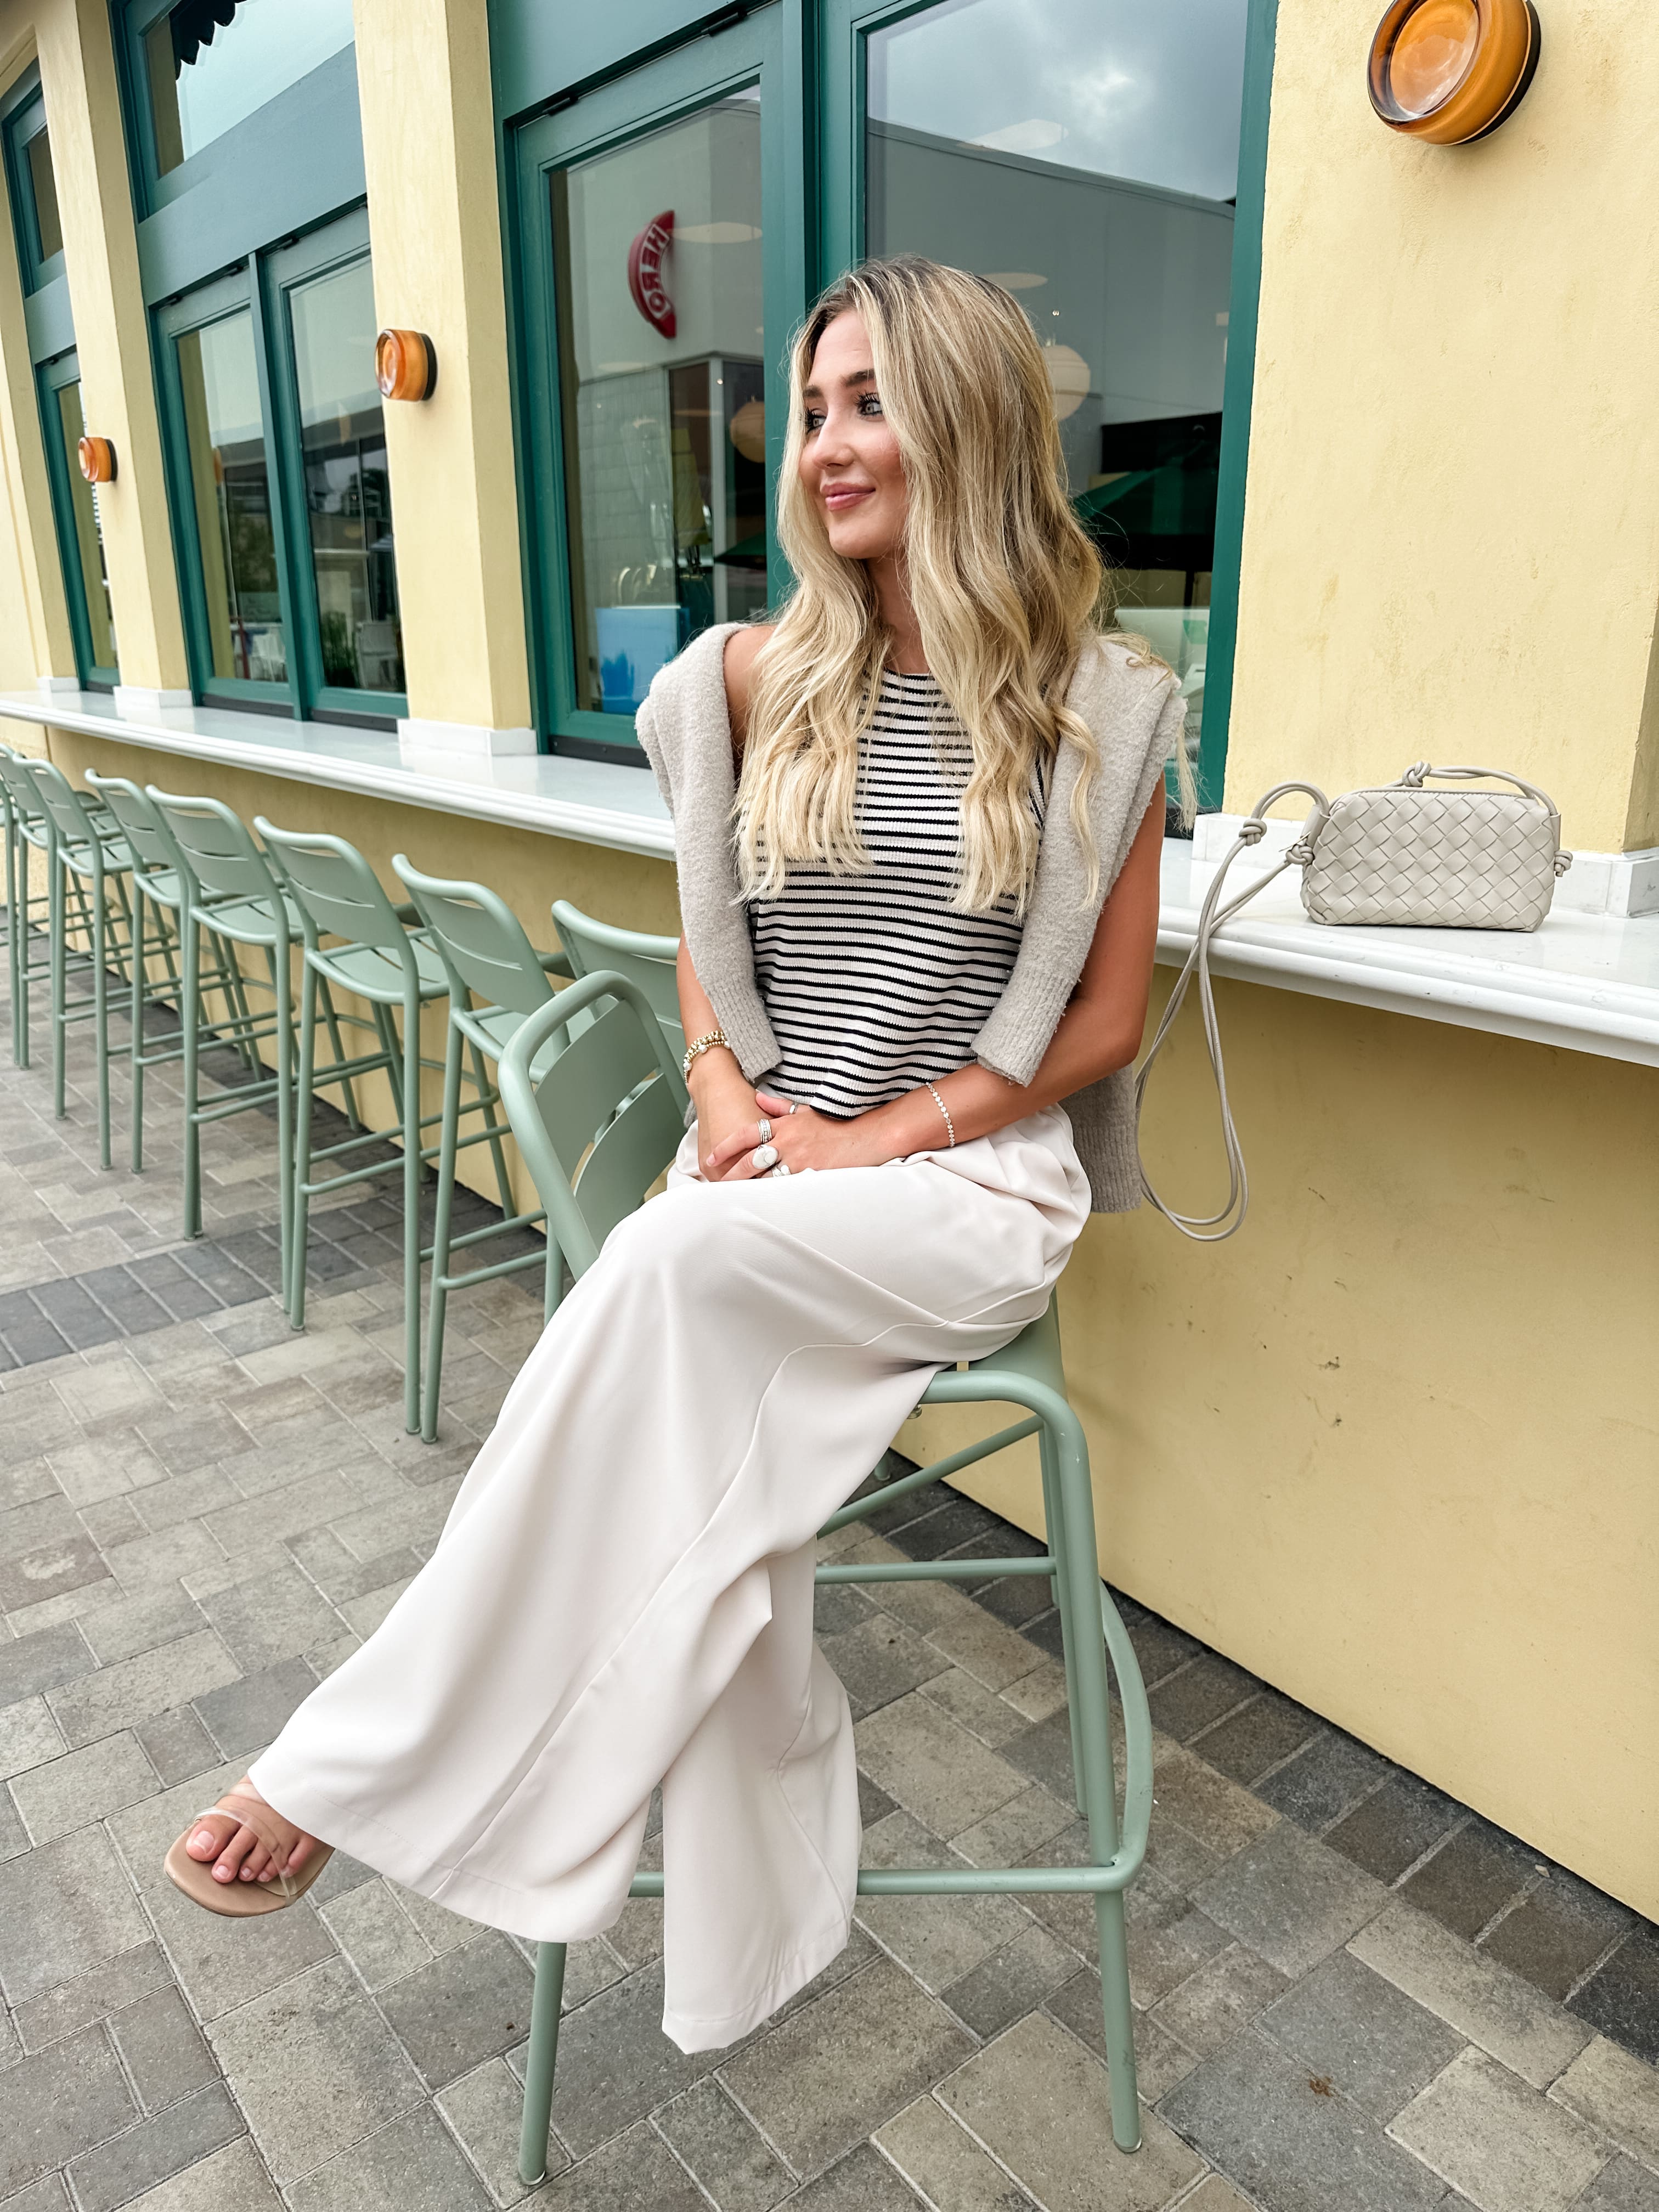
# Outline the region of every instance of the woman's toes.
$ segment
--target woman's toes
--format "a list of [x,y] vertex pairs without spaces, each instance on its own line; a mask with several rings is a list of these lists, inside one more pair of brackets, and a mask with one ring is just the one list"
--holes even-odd
[[226,1837],[204,1822],[197,1827],[187,1839],[186,1849],[188,1855],[200,1861],[205,1862],[216,1856]]

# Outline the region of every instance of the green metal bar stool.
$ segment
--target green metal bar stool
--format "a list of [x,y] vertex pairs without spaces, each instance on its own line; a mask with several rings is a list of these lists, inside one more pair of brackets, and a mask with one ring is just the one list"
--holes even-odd
[[[304,926],[296,904],[241,819],[220,800],[167,793],[150,785],[144,791],[179,854],[191,889],[182,912],[182,1060],[184,1094],[184,1234],[193,1238],[202,1233],[200,1139],[204,1127],[275,1102],[277,1123],[281,1281],[288,1285],[292,1248],[295,1077],[292,956],[304,944]],[[273,1044],[276,1070],[205,1104],[202,1100],[199,1062],[203,1016],[202,939],[205,933],[261,954],[265,976],[242,969],[243,985],[269,991],[272,1012],[245,1034]],[[325,1006],[337,1066],[345,1058],[331,999]],[[342,1079],[349,1114],[356,1119],[349,1075]],[[316,1078],[319,1087],[331,1087],[333,1070]]]
[[[404,1202],[404,1413],[410,1434],[421,1427],[420,1182],[427,1163],[441,1157],[444,1145],[423,1146],[422,1131],[439,1124],[453,1148],[448,1084],[441,1112],[421,1115],[422,1069],[440,1065],[420,1054],[420,1018],[424,1005],[451,994],[450,971],[411,906],[394,906],[364,857],[346,842],[326,834],[280,831],[261,816],[254,826],[283,866],[302,922],[305,945],[298,1079],[300,1109],[295,1158],[293,1248],[289,1286],[289,1316],[295,1327],[303,1327],[309,1203],[316,1195],[401,1170]],[[397,1122],[383,1130],[364,1128],[337,1144],[313,1150],[310,1127],[318,990],[333,986],[369,1003],[373,1024],[346,1014],[343,1022],[374,1029],[378,1045],[334,1072],[358,1078],[382,1072],[392,1087]],[[313,1169],[390,1139],[401,1144],[401,1160],[376,1160],[317,1178]],[[475,1070],[480,1096],[494,1097],[480,1066]],[[345,940],[325,948],[325,935]],[[454,1094],[455,1120],[465,1108]]]
[[[1055,1309],[1049,1310],[993,1358],[937,1376],[921,1395],[921,1404],[1008,1403],[1026,1408],[1026,1419],[843,1508],[825,1524],[827,1531],[863,1518],[896,1496],[940,1480],[1034,1433],[1040,1437],[1048,1552],[1037,1558],[819,1565],[819,1583],[976,1579],[1016,1574],[1048,1577],[1060,1609],[1071,1705],[1078,1802],[1090,1826],[1091,1864],[1066,1868],[860,1869],[860,1895],[1080,1893],[1095,1900],[1114,2140],[1126,2152],[1138,2148],[1140,2135],[1125,1931],[1124,1894],[1143,1863],[1152,1807],[1152,1729],[1144,1685],[1129,1638],[1098,1573],[1087,1438],[1066,1399]],[[686,1095],[677,1062],[638,986],[620,973],[596,971],[522,1024],[501,1060],[500,1086],[509,1121],[560,1244],[578,1276],[592,1264],[609,1231],[635,1206],[672,1156],[681,1136]],[[566,1947],[543,1942],[538,1951],[520,2149],[520,2177],[530,2186],[544,2176]],[[1120,1815],[1110,1740],[1110,1674],[1115,1674],[1125,1730],[1126,1774]],[[636,1872],[632,1895],[662,1895],[662,1874]],[[596,1018],[579,1036],[571,1018],[592,1010]],[[609,1109],[615,1114],[596,1143],[590,1133]],[[569,1041],[550,1062],[544,1055],[561,1035]]]
[[[155,806],[136,782],[88,770],[84,778],[119,827],[134,862],[128,886],[132,907],[133,957],[131,963],[131,1168],[142,1172],[146,1072],[183,1059],[183,1041],[151,1045],[145,1042],[144,1015],[149,1006],[171,1006],[182,1011],[183,987],[177,954],[182,951],[185,904],[200,893],[182,854]],[[201,957],[199,985],[202,994],[217,994],[225,1010],[212,1029],[218,1041],[235,1047],[251,1079],[259,1075],[255,1040],[272,1029],[258,1024],[249,1009],[240,967],[223,938],[207,931]],[[152,981],[151,967],[155,959],[161,963],[162,977]]]
[[[453,1273],[452,1257],[508,1232],[544,1225],[545,1211],[517,1212],[501,1140],[509,1128],[493,1111],[501,1101],[487,1074],[525,1019],[553,999],[550,975],[568,978],[572,962],[564,955],[538,952],[511,909],[486,885],[424,876],[401,854],[392,860],[445,967],[450,999],[439,1167],[431,1258],[430,1297],[420,1434],[435,1441],[448,1296],[453,1291],[542,1266],[544,1319],[550,1318],[562,1289],[563,1258],[556,1238],[548,1234],[544,1250]],[[458,1151],[488,1140],[503,1218],[456,1236],[451,1233]],[[463,1139],[459,1136],[463,1055],[470,1055],[477,1108],[484,1115],[484,1127]]]
[[[50,888],[46,878],[37,889],[29,865],[30,852],[39,850],[45,862],[50,846],[50,825],[21,773],[22,755],[0,745],[0,811],[5,831],[8,973],[11,996],[13,1058],[19,1067],[29,1066],[29,989],[34,982],[50,981]],[[32,958],[30,947],[39,939],[39,962]]]
[[[0,780],[9,801],[17,845],[20,881],[24,884],[24,910],[31,924],[19,938],[14,1025],[19,1066],[30,1066],[31,1008],[28,996],[34,985],[46,982],[54,1018],[58,966],[52,928],[58,889],[64,890],[65,905],[73,907],[76,927],[90,943],[91,912],[79,879],[71,877],[61,885],[55,858],[57,830],[28,772],[30,756],[8,751],[0,756]],[[69,946],[66,939],[62,963],[64,979],[87,973],[92,965],[91,951]],[[34,890],[30,854],[40,855],[43,887]],[[44,908],[46,927],[37,932],[33,926],[33,915]]]
[[[111,1167],[111,1103],[109,1075],[108,985],[112,969],[125,975],[131,951],[132,913],[125,886],[133,867],[132,854],[105,809],[94,810],[53,763],[30,757],[21,765],[49,821],[48,861],[51,893],[51,939],[54,1101],[57,1117],[66,1114],[66,1036],[70,1021],[91,1018],[95,1053],[100,1165]],[[69,908],[72,885],[88,940],[81,971],[90,970],[91,997],[71,1002],[66,988],[71,956]]]

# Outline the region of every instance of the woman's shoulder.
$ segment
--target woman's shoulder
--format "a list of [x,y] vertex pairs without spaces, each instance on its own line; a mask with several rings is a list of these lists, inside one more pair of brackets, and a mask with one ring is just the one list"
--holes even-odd
[[739,741],[746,729],[751,676],[755,660],[773,635],[773,623],[754,623],[738,628],[726,635],[723,647],[723,672],[729,719],[734,734]]

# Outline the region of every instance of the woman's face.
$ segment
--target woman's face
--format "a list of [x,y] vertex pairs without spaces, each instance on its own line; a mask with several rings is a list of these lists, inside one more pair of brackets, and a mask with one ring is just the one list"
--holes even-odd
[[908,496],[897,441],[884,418],[876,386],[870,346],[860,317],[849,310],[833,319],[819,338],[805,392],[806,431],[799,461],[800,479],[823,515],[831,547],[842,557],[871,562],[893,554],[901,544]]

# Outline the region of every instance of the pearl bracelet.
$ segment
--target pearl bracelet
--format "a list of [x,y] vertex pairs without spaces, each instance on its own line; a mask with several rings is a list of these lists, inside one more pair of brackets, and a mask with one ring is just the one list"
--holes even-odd
[[925,1087],[928,1090],[944,1120],[946,1127],[949,1148],[955,1148],[957,1142],[953,1122],[948,1109],[936,1085],[930,1079],[925,1079]]

